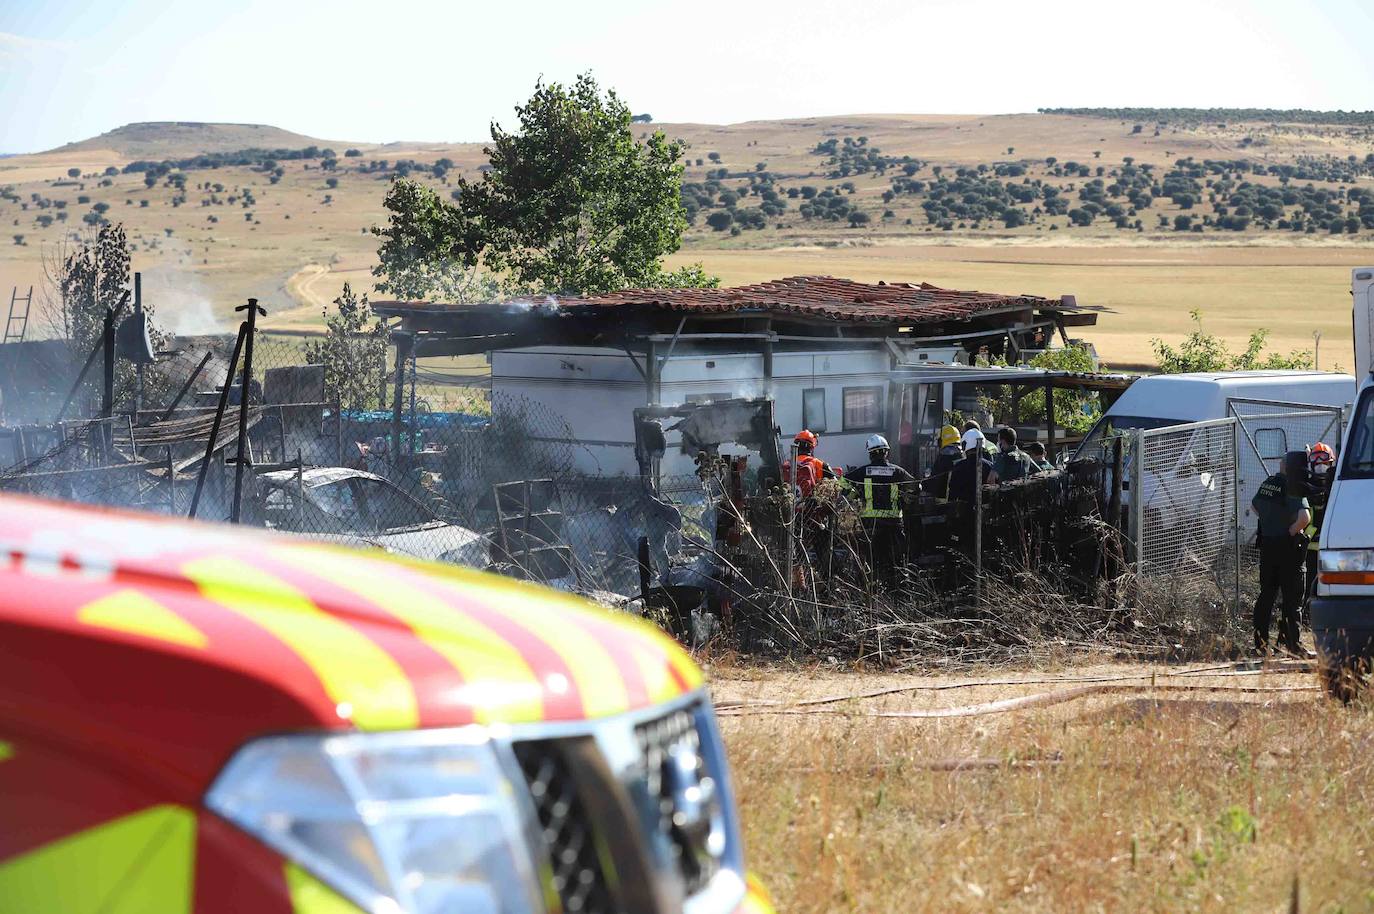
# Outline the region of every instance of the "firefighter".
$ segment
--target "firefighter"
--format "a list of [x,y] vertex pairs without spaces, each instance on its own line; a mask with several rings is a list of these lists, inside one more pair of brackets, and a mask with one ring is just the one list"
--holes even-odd
[[905,534],[903,520],[902,500],[912,494],[916,479],[903,468],[888,462],[889,444],[883,436],[874,434],[866,440],[869,463],[850,471],[844,478],[848,487],[857,492],[862,501],[861,517],[869,545],[870,565],[881,579],[888,583],[894,582],[905,559]]
[[795,486],[794,492],[802,498],[809,498],[817,484],[824,478],[835,478],[837,474],[830,466],[813,455],[819,439],[811,430],[803,429],[793,438],[797,453],[795,480],[790,460],[784,471],[784,478]]
[[790,462],[784,469],[784,478],[792,484],[794,496],[799,500],[797,510],[801,526],[801,538],[803,546],[824,578],[829,581],[832,568],[833,544],[832,506],[820,503],[813,496],[817,485],[824,479],[835,479],[837,475],[833,468],[813,455],[819,439],[812,431],[803,428],[794,438],[797,455],[795,472]]
[[1306,575],[1305,598],[1303,604],[1303,624],[1310,625],[1310,605],[1316,589],[1321,529],[1334,475],[1335,455],[1331,448],[1322,441],[1311,446],[1308,457],[1309,483],[1308,497],[1311,507],[1312,519],[1305,532],[1309,539],[1308,550],[1305,557]]
[[941,499],[948,499],[949,480],[951,471],[963,455],[960,445],[959,431],[952,425],[945,425],[940,429],[938,438],[939,450],[926,479],[922,481],[921,488],[928,494]]
[[1299,613],[1302,600],[1302,577],[1307,541],[1304,531],[1312,520],[1309,502],[1305,496],[1306,489],[1307,455],[1304,450],[1286,454],[1282,470],[1264,480],[1251,503],[1259,520],[1260,570],[1260,590],[1254,608],[1254,617],[1256,649],[1262,653],[1268,650],[1270,625],[1275,597],[1281,594],[1280,646],[1291,653],[1300,654],[1299,633]]
[[[985,448],[985,439],[981,431],[975,428],[964,432],[961,443],[965,455],[955,466],[951,472],[949,492],[950,498],[964,501],[970,504],[974,502],[974,486],[976,477],[979,484],[987,484],[993,471],[993,462],[986,457]],[[981,472],[975,474],[975,466]]]

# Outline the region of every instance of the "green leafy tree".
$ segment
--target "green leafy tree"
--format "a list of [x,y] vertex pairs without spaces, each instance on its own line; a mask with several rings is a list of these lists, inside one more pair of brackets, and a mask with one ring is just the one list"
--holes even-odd
[[680,196],[683,146],[657,131],[641,143],[634,138],[630,111],[612,90],[604,94],[590,74],[582,74],[572,86],[539,83],[527,104],[517,107],[519,129],[510,133],[493,123],[487,154],[491,163],[479,182],[459,178],[452,203],[418,185],[397,180],[386,197],[389,225],[373,230],[382,240],[375,275],[383,278],[378,289],[425,298],[432,290],[425,281],[482,264],[490,274],[502,277],[508,290],[539,293],[597,294],[631,286],[657,286],[665,280],[660,258],[677,250],[687,222]]
[[[43,253],[43,262],[46,296],[45,318],[50,336],[66,340],[73,362],[78,366],[101,339],[107,309],[118,309],[127,291],[131,293],[129,244],[123,227],[107,223],[90,239],[67,246],[64,242]],[[119,359],[115,371],[115,408],[132,407],[136,386],[134,365]],[[144,402],[155,402],[172,384],[156,365],[145,373]],[[168,336],[155,325],[155,303],[145,299],[143,306],[149,322],[149,335],[155,351],[165,348]],[[100,371],[93,371],[85,384],[85,396],[97,396],[100,388]],[[119,314],[121,319],[127,318],[133,307],[128,303]]]
[[388,332],[382,319],[373,314],[366,293],[360,299],[346,282],[340,296],[333,301],[334,311],[323,310],[327,333],[321,340],[308,342],[303,348],[308,363],[324,365],[326,397],[344,409],[363,410],[373,407],[384,380],[388,347]]
[[1311,369],[1313,361],[1311,351],[1297,350],[1286,356],[1279,353],[1264,351],[1271,331],[1261,328],[1251,333],[1245,351],[1234,354],[1221,339],[1204,331],[1201,312],[1193,309],[1191,316],[1195,326],[1192,332],[1176,347],[1157,338],[1150,340],[1162,373],[1203,372],[1251,370]]

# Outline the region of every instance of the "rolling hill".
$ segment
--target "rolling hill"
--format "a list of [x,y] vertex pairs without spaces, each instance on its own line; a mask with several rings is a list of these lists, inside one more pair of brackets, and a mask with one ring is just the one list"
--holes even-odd
[[301,148],[311,146],[340,145],[336,142],[317,139],[268,125],[166,121],[131,123],[92,137],[51,150],[49,154],[81,153],[106,150],[125,159],[150,159],[183,158],[199,154],[232,152],[250,148]]

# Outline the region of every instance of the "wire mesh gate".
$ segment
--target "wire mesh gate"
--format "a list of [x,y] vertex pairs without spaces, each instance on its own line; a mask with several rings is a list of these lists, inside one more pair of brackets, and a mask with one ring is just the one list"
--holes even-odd
[[1339,452],[1344,422],[1344,410],[1339,407],[1255,399],[1229,398],[1227,413],[1238,421],[1239,491],[1248,494],[1240,499],[1238,520],[1243,542],[1251,539],[1258,521],[1249,505],[1250,498],[1267,476],[1281,471],[1284,455],[1291,450],[1301,450],[1317,442],[1324,442],[1335,452]]
[[1238,609],[1240,600],[1239,471],[1239,420],[1228,418],[1133,432],[1129,457],[1130,529],[1135,548],[1138,581],[1142,592],[1159,592],[1169,599],[1198,598],[1220,600]]

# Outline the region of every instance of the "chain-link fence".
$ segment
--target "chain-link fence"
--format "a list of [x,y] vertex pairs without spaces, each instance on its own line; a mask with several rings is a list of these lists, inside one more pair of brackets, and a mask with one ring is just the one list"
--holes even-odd
[[[634,598],[682,637],[699,637],[715,624],[816,644],[887,631],[877,608],[904,599],[947,613],[983,578],[1039,581],[1044,620],[1053,618],[1053,588],[1078,587],[1085,602],[1112,610],[1118,597],[1101,598],[1100,582],[1132,579],[1123,603],[1200,607],[1199,626],[1221,629],[1238,621],[1253,571],[1242,524],[1251,493],[1282,452],[1318,440],[1337,441],[1340,411],[1252,401],[1234,401],[1230,419],[1121,434],[1066,469],[983,490],[981,550],[973,504],[912,489],[906,503],[896,581],[881,573],[881,548],[852,498],[828,480],[802,500],[722,450],[691,476],[587,476],[586,448],[564,417],[520,397],[493,400],[478,375],[431,360],[401,366],[399,397],[394,348],[343,391],[311,357],[318,336],[260,332],[253,343],[253,373],[245,388],[240,371],[230,371],[236,341],[226,336],[184,338],[119,392],[113,417],[9,426],[0,430],[0,489],[164,512],[224,521],[232,515],[237,485],[241,523],[325,540],[381,548],[400,554],[490,569],[623,604]],[[88,378],[68,398],[70,415],[100,415],[103,390]]]
[[1255,532],[1257,520],[1249,504],[1250,497],[1267,477],[1282,470],[1284,455],[1291,451],[1301,451],[1321,441],[1335,452],[1339,450],[1344,430],[1344,416],[1342,408],[1264,400],[1233,398],[1228,400],[1228,414],[1238,420],[1238,484],[1242,492],[1240,520],[1243,540],[1248,542]]

